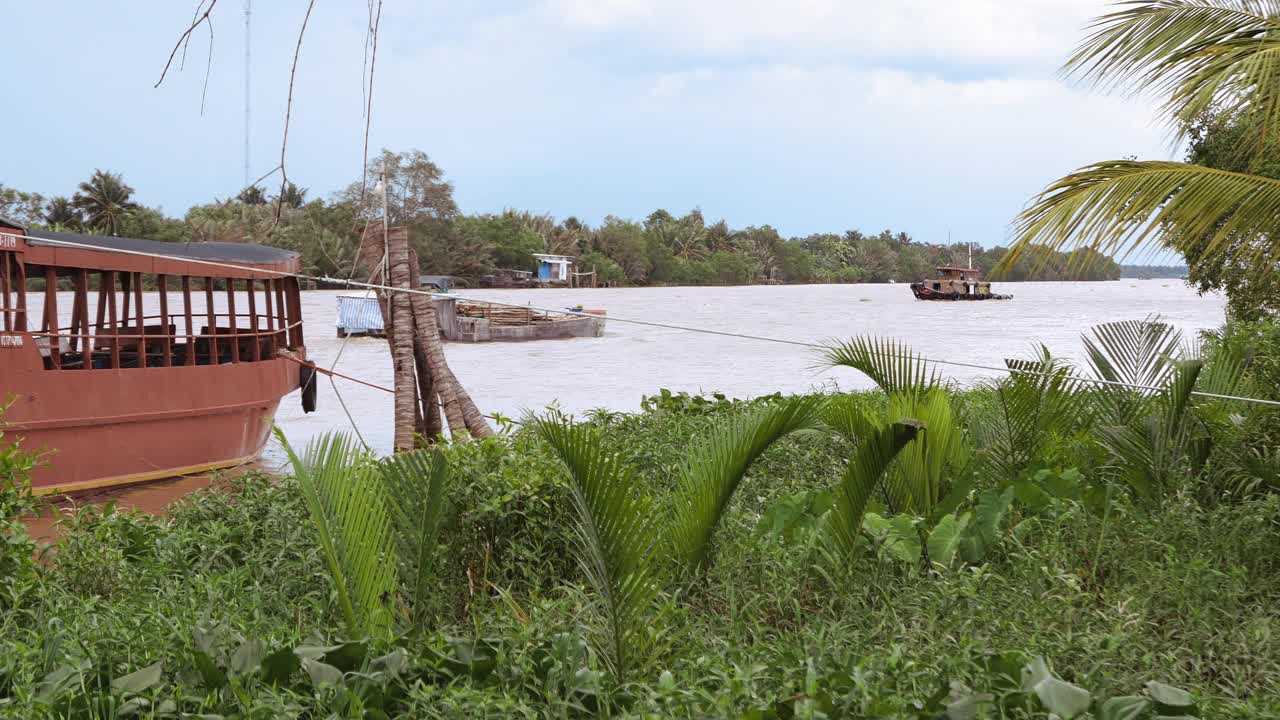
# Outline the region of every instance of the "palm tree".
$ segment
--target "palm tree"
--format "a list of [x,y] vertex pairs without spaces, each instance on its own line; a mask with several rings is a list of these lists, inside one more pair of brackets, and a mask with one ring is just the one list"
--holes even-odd
[[82,223],[82,218],[79,211],[74,206],[71,199],[64,196],[58,196],[50,200],[44,219],[47,224],[55,228],[62,228],[75,229],[80,227]]
[[[1186,163],[1127,160],[1106,160],[1085,167],[1050,184],[1015,221],[1016,242],[997,269],[1010,268],[1021,253],[1042,244],[1046,250],[1087,247],[1105,254],[1123,256],[1137,249],[1153,249],[1162,244],[1180,251],[1193,262],[1226,262],[1254,275],[1274,271],[1280,254],[1280,180]],[[1268,131],[1280,115],[1280,0],[1143,0],[1118,3],[1115,11],[1099,18],[1063,70],[1101,87],[1155,95],[1162,100],[1161,110],[1183,140],[1196,119],[1210,113],[1224,114],[1245,129],[1242,155],[1258,154],[1268,145]]]
[[71,202],[74,207],[83,213],[86,226],[97,231],[112,235],[117,234],[121,223],[127,213],[140,206],[131,200],[134,189],[126,184],[120,174],[96,169],[88,181],[80,183],[78,189]]

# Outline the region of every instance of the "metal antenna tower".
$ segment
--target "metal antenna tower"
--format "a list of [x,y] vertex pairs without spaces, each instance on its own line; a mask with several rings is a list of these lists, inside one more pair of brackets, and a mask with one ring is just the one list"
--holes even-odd
[[247,188],[250,182],[250,150],[251,90],[251,12],[252,0],[245,0],[244,6],[244,119],[243,174],[243,187]]

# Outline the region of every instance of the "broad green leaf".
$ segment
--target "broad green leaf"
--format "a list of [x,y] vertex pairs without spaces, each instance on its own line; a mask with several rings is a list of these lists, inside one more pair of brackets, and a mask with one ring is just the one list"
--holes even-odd
[[1194,707],[1194,697],[1188,692],[1178,688],[1154,681],[1150,681],[1146,685],[1147,692],[1157,707],[1157,711],[1163,714],[1181,713],[1187,709]]
[[976,693],[948,702],[945,711],[945,720],[975,720],[981,717],[984,708],[994,702],[995,696],[989,693]]
[[943,517],[930,533],[927,540],[928,555],[930,562],[946,567],[950,566],[956,554],[962,536],[972,517],[969,511],[959,516],[949,515]]
[[111,686],[113,690],[125,692],[139,693],[158,685],[161,679],[162,663],[156,663],[113,680]]
[[299,657],[292,649],[286,647],[278,650],[266,656],[261,662],[262,676],[263,681],[270,685],[282,685],[300,668],[301,664]]
[[194,661],[198,672],[205,687],[211,690],[217,690],[225,686],[228,682],[226,674],[220,669],[206,652],[198,650],[194,654]]
[[1150,705],[1149,701],[1139,696],[1117,696],[1109,699],[1102,703],[1098,712],[1098,720],[1135,720],[1143,715]]
[[1013,501],[1014,491],[1012,487],[1006,487],[1003,492],[987,490],[980,494],[973,515],[973,520],[966,529],[960,542],[960,554],[964,561],[973,564],[978,564],[984,560],[999,541],[1004,517]]
[[1037,657],[1031,661],[1023,671],[1023,679],[1022,686],[1024,691],[1034,692],[1046,710],[1057,715],[1065,720],[1069,720],[1087,711],[1092,701],[1091,694],[1085,689],[1060,679],[1053,675],[1043,657]]
[[337,668],[320,661],[307,658],[302,661],[302,665],[308,674],[314,686],[318,688],[324,685],[340,685],[343,680],[343,673]]
[[251,673],[257,671],[266,648],[260,640],[252,639],[241,644],[232,654],[229,661],[229,669],[233,674],[240,675]]

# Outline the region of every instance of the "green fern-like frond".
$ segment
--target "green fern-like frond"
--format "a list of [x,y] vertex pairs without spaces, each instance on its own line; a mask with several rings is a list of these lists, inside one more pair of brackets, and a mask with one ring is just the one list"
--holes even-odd
[[863,398],[852,394],[840,394],[831,398],[827,403],[823,418],[824,424],[828,430],[844,438],[855,446],[859,445],[865,437],[881,428],[883,424],[876,415],[869,413]]
[[396,557],[390,516],[383,487],[375,469],[360,453],[353,438],[341,433],[326,433],[312,440],[300,458],[279,429],[274,432],[287,454],[303,494],[337,593],[341,610],[349,632],[359,636],[385,634],[391,627],[392,617],[388,607],[397,589]]
[[641,491],[634,470],[626,466],[616,453],[606,450],[599,434],[582,425],[575,425],[560,417],[530,418],[525,424],[552,450],[568,470],[573,507],[576,517],[575,536],[578,561],[589,586],[593,590],[604,627],[593,635],[593,645],[615,679],[622,683],[651,657],[653,636],[648,625],[659,589],[655,557],[659,540],[659,522],[648,499]]
[[945,391],[935,388],[919,396],[897,393],[890,396],[887,417],[890,423],[906,421],[920,423],[928,430],[903,448],[892,471],[886,477],[886,499],[892,512],[909,512],[922,516],[931,516],[946,493],[945,483],[951,471],[965,466],[970,458],[962,432],[957,424],[949,397]]
[[[1082,336],[1087,362],[1096,378],[1121,385],[1100,384],[1094,392],[1109,424],[1123,424],[1150,411],[1151,402],[1172,377],[1175,360],[1180,357],[1181,331],[1152,317],[1145,320],[1124,321],[1101,324],[1091,329],[1092,336]],[[1124,385],[1136,385],[1141,387],[1133,388]]]
[[446,456],[438,450],[419,450],[392,456],[381,463],[381,473],[389,501],[389,508],[396,530],[396,545],[399,556],[399,567],[409,592],[413,628],[420,632],[424,630],[427,617],[426,602],[434,575],[433,561],[437,540],[446,515],[449,468]]
[[751,464],[777,440],[795,431],[814,427],[821,416],[824,402],[821,396],[787,398],[722,424],[696,448],[682,469],[674,496],[674,505],[668,531],[671,554],[688,570],[705,562],[710,549],[712,537],[726,508]]
[[839,557],[847,559],[856,546],[869,500],[877,485],[881,484],[887,470],[905,446],[927,432],[920,423],[913,421],[900,421],[885,426],[866,436],[846,468],[836,493],[831,525],[831,535]]
[[936,370],[929,366],[924,357],[915,353],[905,344],[890,338],[858,337],[847,341],[830,343],[821,353],[828,366],[845,366],[859,371],[870,377],[885,393],[904,392],[922,392],[940,385],[941,379]]
[[1042,345],[1035,359],[1007,359],[1010,375],[985,385],[990,392],[975,401],[975,406],[970,412],[969,428],[981,449],[980,454],[988,475],[1000,481],[1012,481],[1038,460],[1054,437],[1069,434],[1087,426],[1089,420],[1088,389],[1072,376],[1072,368],[1067,362],[1055,357]]
[[1203,363],[1197,360],[1171,362],[1172,373],[1163,390],[1146,406],[1144,413],[1129,418],[1122,424],[1101,426],[1097,430],[1098,443],[1108,452],[1111,466],[1139,497],[1150,500],[1158,500],[1175,472],[1191,461],[1196,439],[1195,430],[1187,421],[1187,409]]

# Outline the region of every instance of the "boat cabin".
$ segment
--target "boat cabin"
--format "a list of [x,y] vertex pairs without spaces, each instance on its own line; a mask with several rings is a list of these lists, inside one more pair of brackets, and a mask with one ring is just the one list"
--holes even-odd
[[28,450],[47,454],[32,476],[34,490],[79,489],[169,476],[246,461],[265,445],[279,399],[299,387],[306,371],[299,288],[296,252],[239,243],[172,243],[35,230],[0,218],[0,392],[14,396],[3,419]]
[[937,268],[937,277],[928,282],[930,289],[939,292],[960,294],[964,295],[986,293],[990,293],[990,284],[981,280],[981,273],[980,269],[958,266],[943,266]]

